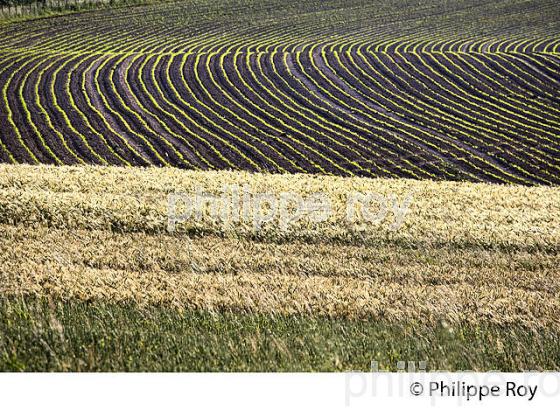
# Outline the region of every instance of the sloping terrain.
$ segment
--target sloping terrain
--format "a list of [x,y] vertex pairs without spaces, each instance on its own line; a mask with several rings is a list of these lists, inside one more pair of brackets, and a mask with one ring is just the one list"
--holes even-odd
[[556,0],[432,0],[425,2],[406,0],[186,0],[109,9],[0,25],[0,370],[189,371],[368,370],[372,360],[393,371],[398,361],[426,361],[430,370],[556,370],[560,369],[560,10]]
[[167,165],[190,169],[231,169],[256,171],[480,181],[554,185],[560,183],[560,105],[559,14],[556,0],[448,1],[367,1],[265,0],[220,1],[193,0],[86,13],[0,26],[0,161],[8,163]]

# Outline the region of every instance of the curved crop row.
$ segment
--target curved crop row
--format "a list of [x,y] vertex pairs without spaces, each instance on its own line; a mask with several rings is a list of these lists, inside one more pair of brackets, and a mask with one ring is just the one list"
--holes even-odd
[[[322,1],[243,0],[227,3],[197,0],[165,3],[120,10],[106,10],[0,27],[0,162],[26,163],[171,166],[192,169],[243,169],[253,171],[442,179],[552,185],[560,184],[560,25],[554,18],[554,0],[481,2],[473,0],[458,2],[433,1],[420,5],[412,0],[371,2],[326,0]],[[242,13],[245,2],[251,6],[251,13]],[[543,24],[532,24],[538,16]]]

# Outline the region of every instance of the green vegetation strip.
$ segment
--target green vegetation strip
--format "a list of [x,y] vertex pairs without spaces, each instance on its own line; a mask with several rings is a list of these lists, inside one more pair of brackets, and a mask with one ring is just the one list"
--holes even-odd
[[13,298],[0,300],[0,371],[153,371],[298,371],[369,370],[371,361],[376,360],[381,368],[395,371],[398,360],[427,360],[429,370],[482,370],[559,369],[560,347],[557,334],[538,334],[514,327],[503,328],[494,326],[477,327],[469,326],[451,328],[444,323],[433,327],[387,324],[382,321],[366,322],[277,315],[218,313],[188,310],[180,311],[158,307],[140,308],[133,304],[73,301],[64,303],[40,298]]

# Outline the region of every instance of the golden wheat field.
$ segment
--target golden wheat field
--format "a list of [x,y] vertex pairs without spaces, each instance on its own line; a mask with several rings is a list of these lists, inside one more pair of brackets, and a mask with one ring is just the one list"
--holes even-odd
[[[535,329],[559,328],[560,306],[560,231],[560,188],[507,186],[470,183],[256,174],[233,172],[202,172],[167,169],[25,166],[0,166],[0,290],[3,295],[49,296],[66,300],[98,300],[166,305],[180,309],[305,315],[362,320],[382,320],[390,322],[520,325]],[[332,198],[333,214],[323,222],[298,221],[304,225],[282,230],[272,219],[263,225],[262,232],[255,232],[246,220],[225,226],[210,218],[181,223],[175,232],[167,232],[168,193],[194,193],[196,189],[218,194],[223,183],[251,186],[254,192],[296,192],[305,195],[324,191]],[[375,224],[349,224],[344,217],[344,198],[356,191],[403,197],[412,192],[411,204],[399,229],[391,229],[391,216]]]

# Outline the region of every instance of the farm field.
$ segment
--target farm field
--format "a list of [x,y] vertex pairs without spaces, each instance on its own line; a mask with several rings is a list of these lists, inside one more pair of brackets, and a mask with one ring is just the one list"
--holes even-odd
[[[394,370],[398,361],[427,361],[428,370],[560,370],[560,8],[555,0],[395,0],[173,0],[87,11],[22,21],[0,21],[0,371],[323,371],[368,370],[373,359],[382,369]],[[314,215],[317,195],[329,198],[328,215],[316,221]],[[232,202],[217,213],[213,202],[227,193]],[[375,212],[351,201],[377,200]]]
[[[560,303],[559,267],[560,188],[509,186],[475,183],[278,175],[137,168],[4,166],[0,167],[0,370],[368,370],[371,360],[378,360],[382,367],[395,370],[397,360],[426,360],[432,370],[463,369],[490,370],[557,369],[560,358],[558,347]],[[388,221],[359,230],[350,230],[337,212],[324,223],[298,225],[283,233],[273,220],[256,235],[244,221],[225,230],[212,219],[186,222],[174,232],[167,231],[167,196],[169,192],[194,192],[198,186],[211,193],[218,193],[222,184],[247,184],[257,191],[280,193],[289,189],[306,195],[328,187],[335,210],[353,190],[392,193],[400,197],[411,190],[415,197],[402,227],[395,232]]]
[[174,166],[189,169],[231,169],[278,173],[309,173],[330,175],[482,181],[536,185],[558,185],[560,172],[559,25],[556,0],[483,2],[471,0],[415,2],[407,1],[297,1],[257,0],[223,1],[193,0],[97,11],[0,26],[0,114],[1,128],[0,161],[7,163],[22,163]]

